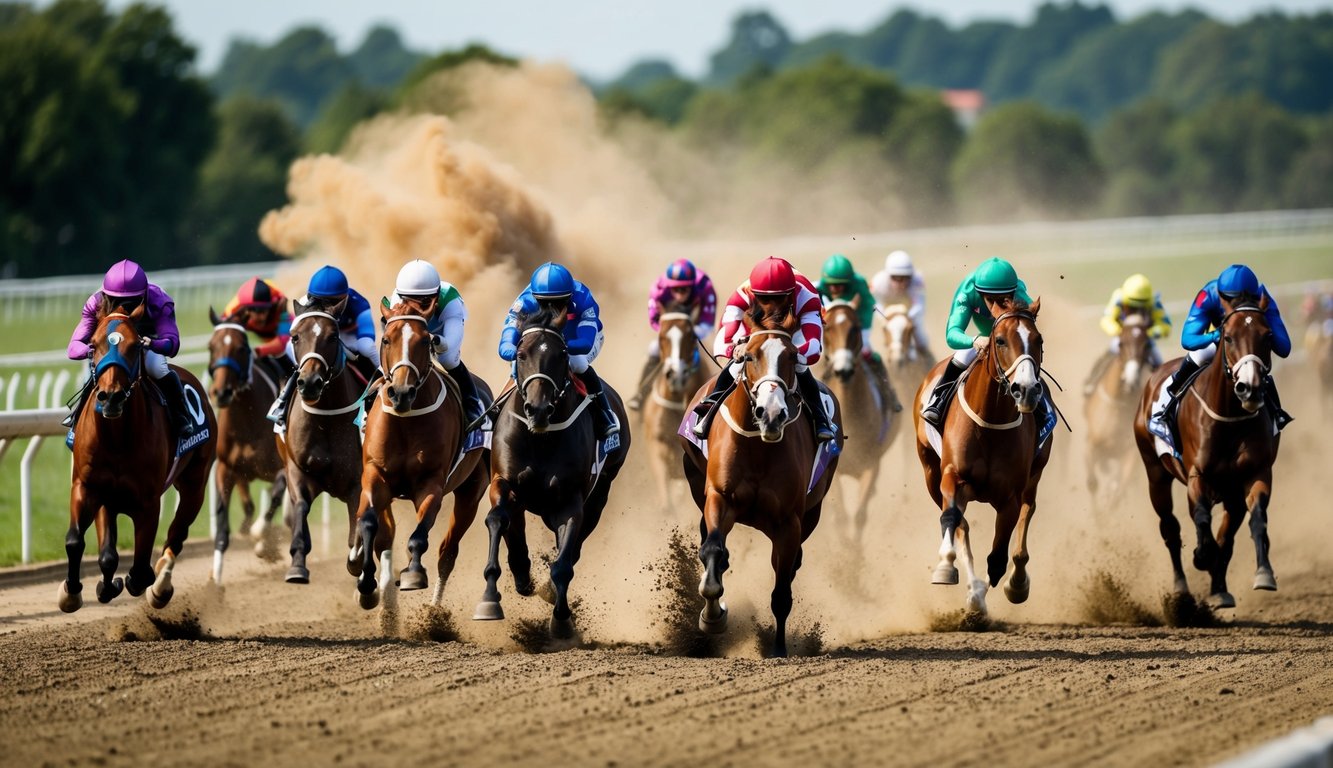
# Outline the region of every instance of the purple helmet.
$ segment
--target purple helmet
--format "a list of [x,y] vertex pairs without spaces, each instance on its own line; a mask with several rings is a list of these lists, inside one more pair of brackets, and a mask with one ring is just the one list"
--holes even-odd
[[147,290],[149,285],[147,276],[143,269],[136,263],[130,260],[122,260],[111,267],[105,275],[102,287],[102,294],[114,297],[133,297],[142,296]]

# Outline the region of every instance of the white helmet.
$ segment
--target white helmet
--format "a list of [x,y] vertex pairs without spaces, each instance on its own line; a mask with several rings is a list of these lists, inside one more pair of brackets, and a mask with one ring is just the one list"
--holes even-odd
[[428,296],[438,293],[441,283],[440,275],[434,266],[424,260],[413,260],[402,267],[397,277],[395,290],[399,296]]
[[895,250],[886,257],[885,268],[889,275],[897,277],[910,276],[914,275],[915,271],[911,258],[905,251],[899,250]]

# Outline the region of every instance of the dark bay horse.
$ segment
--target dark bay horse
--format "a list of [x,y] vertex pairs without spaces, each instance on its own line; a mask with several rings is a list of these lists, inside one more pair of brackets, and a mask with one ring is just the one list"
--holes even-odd
[[932,577],[933,584],[957,584],[959,573],[953,562],[961,554],[968,581],[967,612],[984,616],[987,581],[978,578],[973,565],[968,524],[964,516],[968,502],[991,503],[997,513],[994,541],[986,563],[989,587],[997,586],[1007,571],[1009,557],[1006,548],[1017,529],[1017,539],[1012,555],[1014,570],[1003,591],[1011,603],[1022,603],[1029,597],[1030,581],[1026,568],[1029,559],[1027,535],[1036,506],[1037,487],[1051,453],[1053,435],[1038,446],[1039,423],[1034,413],[1044,395],[1040,372],[1043,356],[1043,340],[1035,324],[1040,305],[1039,298],[1030,307],[1018,302],[1006,302],[992,329],[987,347],[967,372],[945,417],[937,452],[920,412],[949,358],[937,363],[919,389],[914,404],[918,456],[923,468],[928,492],[942,511],[940,558]]
[[[1240,527],[1248,511],[1257,564],[1253,589],[1275,590],[1277,585],[1269,559],[1268,506],[1272,490],[1272,469],[1280,446],[1269,407],[1265,407],[1264,382],[1271,369],[1272,350],[1271,331],[1263,317],[1269,301],[1266,295],[1261,301],[1234,305],[1222,299],[1226,314],[1220,325],[1221,336],[1216,358],[1202,370],[1181,397],[1177,414],[1180,434],[1179,460],[1169,453],[1159,457],[1148,423],[1156,396],[1165,379],[1178,369],[1181,358],[1166,363],[1153,375],[1144,390],[1134,422],[1134,436],[1147,473],[1151,502],[1159,518],[1159,530],[1171,557],[1175,594],[1190,594],[1181,559],[1182,540],[1180,524],[1174,514],[1171,493],[1173,479],[1186,485],[1190,515],[1196,529],[1197,545],[1192,556],[1195,567],[1211,574],[1210,604],[1222,608],[1234,607],[1235,599],[1227,590],[1226,573]],[[1211,509],[1220,502],[1224,509],[1215,536]]]
[[[400,575],[400,587],[405,590],[424,589],[429,581],[421,562],[445,495],[452,493],[455,501],[438,553],[436,585],[431,603],[440,606],[446,581],[455,566],[461,538],[473,522],[480,499],[489,481],[489,451],[483,447],[463,453],[466,419],[457,387],[436,361],[438,339],[430,334],[428,319],[436,309],[437,296],[423,304],[410,299],[392,307],[380,306],[384,330],[380,359],[386,380],[368,411],[362,455],[360,521],[362,560],[358,588],[362,608],[371,609],[378,603],[380,591],[391,594],[393,579],[391,559],[395,525],[392,504],[394,497],[413,501],[419,521],[408,542],[409,563]],[[486,383],[474,376],[474,384],[487,405],[492,399]],[[380,556],[380,578],[376,584],[375,554]]]
[[878,383],[862,357],[862,330],[855,306],[846,301],[833,301],[824,310],[824,354],[820,377],[838,401],[845,421],[853,427],[839,465],[841,476],[857,478],[858,492],[852,508],[852,540],[860,541],[867,521],[870,498],[874,493],[883,457],[900,429],[901,420],[883,405],[891,394],[877,391]]
[[[743,318],[748,334],[741,359],[744,367],[735,388],[721,404],[708,434],[708,457],[693,443],[682,436],[684,470],[695,502],[702,514],[700,559],[705,570],[698,590],[706,602],[698,621],[702,632],[723,633],[728,620],[722,579],[730,564],[726,538],[737,523],[760,530],[771,540],[775,582],[770,604],[777,625],[772,655],[786,656],[786,622],[792,606],[792,583],[802,561],[802,545],[819,523],[821,506],[837,467],[836,455],[813,487],[809,483],[818,453],[813,427],[804,414],[796,379],[796,352],[791,336],[800,327],[798,318],[789,308],[782,317],[760,317],[758,307]],[[692,407],[711,390],[711,382],[694,395]],[[842,423],[835,401],[834,424]]]
[[[162,425],[174,423],[146,372],[138,323],[143,319],[143,304],[128,313],[108,302],[91,340],[96,395],[87,399],[75,427],[71,499],[71,523],[66,538],[68,577],[59,587],[58,603],[62,612],[74,612],[82,606],[81,566],[88,526],[97,523],[102,579],[97,586],[97,598],[106,604],[127,588],[133,597],[147,591],[153,608],[163,608],[173,596],[172,572],[191,525],[204,502],[209,473],[216,455],[217,422],[199,381],[188,370],[172,366],[187,389],[186,400],[197,426],[198,443],[175,461],[175,431]],[[117,517],[123,514],[134,524],[134,559],[124,583],[118,576]],[[178,501],[159,560],[149,565],[158,529],[161,496],[170,485],[177,489]]]
[[610,487],[622,467],[631,444],[627,417],[619,395],[606,383],[603,387],[622,428],[607,441],[608,452],[600,452],[590,409],[600,405],[580,395],[570,372],[568,351],[563,332],[566,315],[543,310],[521,319],[515,370],[517,385],[496,417],[489,494],[492,507],[485,520],[490,535],[485,590],[473,619],[496,620],[504,618],[497,583],[500,575],[499,546],[502,535],[508,548],[508,562],[518,594],[529,595],[534,592],[525,528],[524,511],[535,513],[555,535],[557,554],[549,569],[555,599],[550,628],[553,637],[570,638],[575,630],[568,600],[568,589],[585,540],[597,526],[608,498]]
[[[1130,310],[1122,321],[1118,354],[1096,382],[1093,393],[1084,403],[1085,427],[1087,436],[1086,457],[1086,483],[1095,509],[1105,507],[1108,501],[1118,499],[1125,488],[1135,464],[1133,457],[1132,424],[1144,383],[1152,370],[1152,350],[1148,332],[1151,323],[1150,310]],[[1103,475],[1109,480],[1106,494],[1100,493]]]
[[297,363],[297,394],[288,412],[285,435],[277,435],[277,445],[284,462],[292,511],[291,566],[285,578],[289,583],[309,583],[306,559],[312,548],[308,517],[314,499],[325,492],[345,503],[348,516],[348,572],[355,576],[361,573],[360,553],[356,536],[356,514],[361,494],[361,450],[359,429],[354,423],[361,405],[362,382],[350,372],[347,352],[340,338],[337,319],[347,298],[333,304],[313,299],[307,305],[295,300],[290,338]]
[[[215,529],[213,581],[222,584],[223,555],[229,547],[231,533],[229,511],[233,490],[239,494],[243,511],[241,530],[262,538],[286,492],[286,479],[282,459],[273,438],[273,425],[265,416],[281,388],[278,373],[255,360],[244,324],[237,317],[220,318],[209,308],[214,328],[209,344],[210,393],[218,409],[217,459],[214,480],[217,496],[214,513]],[[255,520],[255,504],[250,492],[250,484],[256,481],[270,482],[267,508],[260,519]]]
[[650,464],[656,478],[661,499],[668,509],[672,508],[671,483],[684,480],[679,459],[680,450],[676,435],[690,397],[707,379],[694,329],[698,316],[698,307],[689,313],[677,306],[671,306],[659,319],[658,345],[661,365],[650,396],[643,408],[644,431],[649,446]]

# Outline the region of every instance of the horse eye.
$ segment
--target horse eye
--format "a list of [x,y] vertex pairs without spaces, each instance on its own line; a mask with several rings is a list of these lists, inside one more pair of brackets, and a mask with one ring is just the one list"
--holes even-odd
[[301,340],[300,339],[299,335],[293,334],[290,337],[290,341],[293,343],[297,343]]
[[1233,343],[1233,339],[1230,335],[1226,335],[1223,340],[1227,343]]
[[996,341],[996,345],[1002,347],[1007,345],[1006,340],[1002,338],[998,338]]

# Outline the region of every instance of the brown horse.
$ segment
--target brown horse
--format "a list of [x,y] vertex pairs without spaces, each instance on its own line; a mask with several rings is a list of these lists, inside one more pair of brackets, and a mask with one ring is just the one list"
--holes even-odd
[[1035,324],[1040,305],[1039,298],[1030,307],[1018,302],[1005,301],[990,333],[988,345],[964,376],[954,403],[946,415],[937,450],[920,412],[949,358],[937,363],[917,393],[914,411],[919,455],[929,494],[942,511],[940,557],[932,577],[933,584],[957,584],[959,573],[953,562],[960,552],[968,581],[967,612],[984,616],[987,581],[977,578],[973,565],[968,524],[964,516],[968,502],[990,503],[998,513],[992,550],[986,561],[990,587],[997,586],[1007,570],[1009,556],[1006,549],[1017,528],[1017,542],[1013,551],[1014,572],[1003,590],[1011,603],[1023,603],[1029,595],[1027,534],[1035,509],[1038,484],[1051,453],[1052,437],[1038,445],[1039,424],[1034,414],[1044,393],[1040,372],[1043,354],[1042,338]]
[[[811,472],[819,453],[810,419],[804,418],[796,380],[796,351],[791,338],[800,322],[790,307],[782,317],[761,317],[758,308],[743,318],[748,334],[742,354],[743,369],[733,390],[718,407],[719,412],[709,431],[707,457],[694,443],[682,436],[684,470],[695,502],[702,513],[700,558],[705,570],[698,590],[706,602],[699,618],[699,629],[710,634],[725,632],[727,618],[722,577],[730,566],[726,538],[737,522],[761,531],[771,540],[775,582],[770,605],[777,625],[772,655],[786,656],[786,622],[792,606],[792,583],[802,561],[802,545],[819,522],[822,503],[835,473],[838,457],[831,458],[822,476],[811,486]],[[712,381],[695,394],[692,407],[712,389]],[[834,424],[842,422],[834,399]]]
[[489,496],[492,507],[485,520],[490,535],[487,565],[484,570],[486,588],[473,620],[498,620],[504,618],[497,584],[500,574],[499,547],[502,536],[508,548],[508,561],[518,594],[526,596],[534,593],[525,529],[525,510],[537,514],[555,535],[557,554],[549,569],[554,604],[550,627],[551,636],[564,639],[574,635],[574,621],[567,594],[584,542],[599,523],[612,483],[621,469],[630,446],[629,423],[619,396],[608,384],[602,388],[621,424],[620,432],[605,441],[607,452],[600,451],[590,410],[601,404],[579,394],[570,370],[568,350],[563,333],[567,315],[543,309],[521,319],[515,369],[517,382],[496,417]]
[[359,411],[362,384],[348,369],[348,355],[339,336],[338,318],[347,298],[334,303],[312,299],[308,305],[295,301],[290,339],[297,362],[297,395],[288,412],[285,434],[277,435],[277,446],[284,463],[292,509],[291,565],[285,577],[287,582],[304,584],[310,582],[306,559],[312,547],[308,517],[314,499],[325,492],[345,503],[348,515],[348,572],[355,576],[361,572],[356,535],[356,514],[361,494],[361,454],[359,429],[354,423]]
[[[161,425],[174,423],[146,373],[139,325],[145,311],[142,303],[130,313],[108,303],[91,340],[95,396],[87,399],[75,427],[71,499],[71,522],[66,538],[68,577],[59,587],[58,604],[63,612],[74,612],[82,606],[81,567],[87,528],[96,520],[102,577],[96,589],[99,602],[107,603],[127,588],[134,597],[148,590],[150,605],[162,609],[173,596],[172,572],[191,525],[204,502],[209,473],[216,454],[217,423],[197,378],[184,369],[172,366],[186,388],[186,402],[197,426],[197,443],[177,460],[174,430]],[[124,513],[134,524],[134,558],[125,581],[115,575],[120,560],[117,551],[117,517]],[[173,485],[179,499],[160,558],[151,566],[150,559],[159,526],[161,494]]]
[[[1195,568],[1211,573],[1210,603],[1221,608],[1235,607],[1234,597],[1227,591],[1226,574],[1239,528],[1248,511],[1257,564],[1253,589],[1276,590],[1276,582],[1269,559],[1268,505],[1272,489],[1272,468],[1280,446],[1269,407],[1265,407],[1265,380],[1271,368],[1272,347],[1271,332],[1263,317],[1269,301],[1266,295],[1257,302],[1232,304],[1223,298],[1224,316],[1216,359],[1202,370],[1181,398],[1178,409],[1179,460],[1169,453],[1159,457],[1148,423],[1156,396],[1166,378],[1179,368],[1180,358],[1164,364],[1151,378],[1142,395],[1134,422],[1134,435],[1147,473],[1151,501],[1159,519],[1159,530],[1171,557],[1175,594],[1190,594],[1181,559],[1181,527],[1173,512],[1171,492],[1173,478],[1185,485],[1198,542],[1192,557]],[[1220,502],[1224,511],[1215,536],[1212,524],[1212,508]]]
[[650,463],[656,478],[661,499],[667,510],[672,508],[671,482],[685,479],[680,469],[677,432],[691,394],[707,379],[694,330],[698,317],[698,307],[689,313],[673,305],[660,317],[658,342],[661,365],[650,396],[643,409],[644,428],[651,456]]
[[852,517],[852,538],[860,542],[868,517],[868,506],[875,489],[883,457],[900,429],[900,420],[882,405],[890,395],[886,392],[877,392],[878,385],[862,356],[862,330],[855,307],[848,301],[834,301],[826,306],[824,312],[824,360],[821,378],[838,401],[848,423],[856,426],[848,437],[848,450],[841,458],[839,467],[842,475],[855,477],[858,482],[858,491]]
[[[475,518],[477,507],[489,481],[489,451],[483,447],[464,452],[466,418],[457,387],[436,362],[438,338],[430,334],[428,318],[435,312],[438,296],[425,301],[405,300],[396,306],[380,306],[384,328],[381,363],[386,379],[368,413],[362,450],[362,493],[359,511],[362,555],[361,573],[357,583],[362,608],[374,608],[383,589],[390,607],[393,583],[391,559],[395,525],[392,504],[394,497],[413,501],[419,521],[407,544],[410,561],[399,578],[403,590],[424,589],[429,581],[421,561],[446,493],[454,495],[453,509],[438,551],[437,580],[431,603],[440,606],[446,581],[455,566],[462,537]],[[485,382],[474,376],[474,385],[488,406],[492,395]],[[376,584],[375,554],[380,556],[380,579]]]
[[[242,319],[237,317],[220,318],[209,308],[214,328],[209,344],[210,393],[218,409],[217,461],[214,478],[217,500],[214,512],[215,529],[213,581],[222,584],[223,556],[230,544],[229,507],[233,490],[239,493],[243,511],[241,530],[262,537],[286,492],[286,475],[273,435],[272,423],[266,418],[267,411],[279,392],[281,385],[276,371],[255,360]],[[255,481],[270,482],[268,504],[261,518],[255,520],[255,504],[250,492],[250,484]]]
[[915,323],[904,305],[892,305],[882,313],[884,322],[882,327],[885,346],[887,351],[885,357],[893,378],[901,387],[903,381],[918,384],[926,375],[930,366],[930,362],[921,350],[916,338]]
[[[1152,370],[1152,349],[1148,332],[1151,322],[1149,310],[1128,311],[1121,324],[1117,356],[1106,368],[1095,384],[1093,394],[1085,400],[1084,409],[1087,436],[1086,455],[1086,482],[1094,508],[1103,508],[1110,501],[1120,498],[1134,467],[1131,425],[1144,382]],[[1110,480],[1105,494],[1100,493],[1103,474]]]

